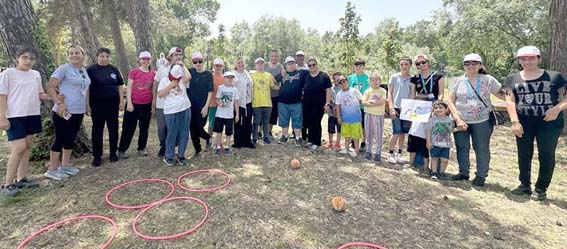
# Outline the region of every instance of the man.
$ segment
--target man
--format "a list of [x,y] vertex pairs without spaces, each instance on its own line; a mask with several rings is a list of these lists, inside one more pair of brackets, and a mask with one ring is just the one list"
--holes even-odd
[[297,64],[297,69],[299,70],[303,70],[307,71],[308,69],[307,65],[304,62],[305,56],[304,52],[300,50],[301,51],[297,51],[295,55],[295,60]]
[[[359,92],[363,93],[370,87],[369,80],[369,76],[364,73],[365,61],[359,58],[354,64],[355,73],[349,76],[348,77],[349,86],[358,90]],[[363,105],[360,105],[361,112],[362,118],[362,127],[364,130],[364,118],[365,114]],[[363,152],[365,147],[365,142],[362,142],[360,148]]]
[[193,67],[189,70],[192,76],[190,84],[187,90],[187,94],[191,102],[191,110],[190,133],[195,152],[194,158],[200,157],[202,149],[200,138],[206,140],[206,148],[209,149],[212,145],[211,136],[203,129],[206,122],[206,118],[208,114],[208,108],[212,98],[213,88],[213,74],[209,71],[205,70],[203,58],[202,54],[198,51],[192,53],[192,61]]
[[279,124],[282,129],[282,135],[279,141],[280,144],[286,144],[288,140],[289,121],[292,120],[292,127],[296,138],[295,139],[296,146],[301,146],[303,142],[301,131],[303,124],[302,102],[303,82],[300,77],[300,72],[297,67],[294,57],[288,56],[285,60],[286,72],[280,88],[278,100]]
[[[284,69],[283,70],[283,65],[279,63],[279,57],[278,50],[272,49],[270,52],[270,59],[268,63],[265,67],[265,71],[272,74],[276,81],[275,85],[280,86],[282,82]],[[269,135],[272,140],[273,138],[272,131],[273,125],[277,125],[278,115],[278,102],[279,90],[271,89],[271,96],[272,106],[270,118],[269,123]]]

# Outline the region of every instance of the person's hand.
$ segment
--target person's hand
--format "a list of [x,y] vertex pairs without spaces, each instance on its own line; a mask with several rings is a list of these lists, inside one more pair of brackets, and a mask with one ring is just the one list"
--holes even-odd
[[201,113],[201,115],[204,119],[208,114],[208,107],[206,106],[202,108]]
[[4,118],[2,119],[0,119],[0,130],[9,130],[10,128],[10,123],[8,119]]
[[560,112],[561,114],[561,110],[558,106],[554,106],[546,111],[545,114],[544,120],[548,122],[556,120],[559,114]]
[[342,125],[342,118],[338,117],[337,120],[338,124],[341,125]]
[[395,109],[392,109],[389,111],[390,115],[390,119],[391,119],[393,120],[398,118],[397,115],[397,113]]
[[119,106],[119,110],[122,111],[124,111],[125,107],[125,106],[124,102],[120,102]]
[[522,138],[523,134],[524,133],[523,128],[520,122],[517,121],[512,123],[512,130],[515,136]]
[[459,119],[456,120],[456,124],[458,128],[458,129],[463,131],[468,129],[468,124],[463,120],[459,118]]
[[58,94],[57,97],[57,101],[55,102],[59,102],[63,103],[65,97],[64,94]]
[[324,108],[324,112],[326,113],[330,112],[330,108],[329,105],[325,105]]
[[235,123],[238,123],[240,120],[239,116],[240,115],[236,114],[234,119]]
[[152,102],[151,110],[151,114],[154,115],[156,111],[156,103],[154,102]]
[[126,111],[127,110],[129,112],[133,112],[134,109],[133,105],[127,105]]
[[[65,103],[60,103],[62,104],[58,104],[57,110],[57,114],[61,117],[63,117],[63,116],[66,111],[66,107]],[[87,105],[87,110],[90,114],[90,106]]]
[[431,141],[427,141],[426,146],[428,150],[431,150],[433,146],[432,145]]

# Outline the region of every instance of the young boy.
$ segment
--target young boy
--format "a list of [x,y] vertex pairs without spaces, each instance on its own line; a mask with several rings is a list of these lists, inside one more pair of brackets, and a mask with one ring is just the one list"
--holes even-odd
[[[219,58],[215,58],[213,62],[214,67],[213,74],[213,92],[212,97],[215,98],[217,91],[219,86],[223,84],[224,80],[223,74],[225,65],[223,60]],[[214,121],[216,116],[217,105],[217,101],[213,99],[209,105],[208,114],[208,134],[213,136]],[[208,146],[207,149],[211,149]]]
[[[443,101],[437,101],[433,103],[433,115],[430,119],[426,128],[427,138],[426,146],[430,150],[431,158],[431,179],[439,179],[446,180],[448,179],[445,173],[448,163],[451,145],[451,135],[454,129],[454,122],[449,116],[449,108],[447,103]],[[439,160],[441,160],[441,168],[438,167]]]
[[[385,89],[381,87],[381,75],[377,72],[373,72],[370,77],[371,87],[364,92],[362,103],[365,107],[365,116],[364,120],[365,124],[365,137],[366,145],[365,160],[371,160],[373,156],[376,163],[381,162],[381,152],[383,141],[384,120],[386,97],[387,93]],[[372,152],[373,144],[376,148],[374,152]]]
[[269,123],[272,111],[271,90],[278,90],[280,87],[275,85],[275,78],[269,73],[264,71],[265,66],[265,62],[263,58],[258,58],[255,60],[256,70],[251,76],[253,83],[253,96],[252,103],[254,120],[253,125],[253,143],[256,144],[258,137],[258,129],[261,124],[263,131],[263,140],[264,144],[271,144],[271,141],[269,137]]
[[[351,157],[356,157],[360,147],[359,141],[362,137],[362,126],[361,122],[362,120],[360,106],[362,102],[362,95],[357,89],[349,87],[347,79],[343,76],[338,76],[338,83],[341,87],[342,90],[337,94],[337,101],[336,105],[337,111],[337,118],[338,122],[341,126],[342,135],[345,139],[345,148],[339,152],[342,154],[350,154]],[[354,140],[355,151],[348,151],[348,150],[351,140]]]
[[[400,73],[391,76],[388,86],[388,96],[389,112],[392,125],[392,136],[390,141],[388,157],[387,159],[389,163],[395,164],[404,162],[402,154],[404,142],[411,126],[411,122],[400,119],[402,99],[410,99],[410,81],[412,77],[410,73],[410,68],[412,64],[412,59],[407,56],[399,58]],[[395,150],[397,147],[397,153]]]
[[6,196],[13,197],[17,195],[22,188],[33,188],[39,185],[32,181],[27,179],[30,151],[34,133],[35,134],[42,132],[42,128],[40,112],[41,100],[50,100],[49,96],[44,93],[40,73],[32,68],[38,58],[38,54],[33,48],[24,48],[17,52],[17,67],[8,69],[0,74],[0,130],[6,130],[11,150],[7,166],[5,183],[2,187],[2,194]]
[[216,147],[214,152],[215,156],[220,155],[222,146],[222,134],[223,128],[225,129],[226,141],[226,146],[224,150],[225,155],[231,155],[231,141],[233,133],[234,123],[239,121],[239,110],[237,89],[234,86],[234,82],[235,74],[231,71],[224,72],[224,83],[218,87],[216,95],[217,109],[215,116],[213,131],[216,136]]
[[[340,150],[341,132],[341,126],[338,124],[336,110],[336,100],[337,94],[341,91],[341,87],[338,84],[337,80],[340,75],[341,77],[343,73],[337,72],[333,74],[333,80],[334,84],[331,90],[332,97],[331,98],[331,102],[329,108],[329,112],[327,112],[328,118],[328,135],[329,141],[322,147],[328,148],[332,148],[337,151]],[[336,139],[334,144],[333,137],[336,133]]]

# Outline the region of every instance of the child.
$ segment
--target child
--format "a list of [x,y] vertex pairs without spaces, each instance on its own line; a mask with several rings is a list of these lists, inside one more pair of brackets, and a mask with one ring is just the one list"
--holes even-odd
[[216,147],[214,153],[216,155],[220,155],[222,146],[222,134],[223,128],[225,128],[226,142],[226,146],[223,152],[227,155],[231,155],[231,140],[233,133],[234,123],[239,121],[239,110],[237,89],[234,86],[235,73],[228,71],[224,73],[224,83],[218,87],[216,95],[217,109],[215,116],[214,126],[213,131],[216,136]]
[[[430,151],[430,157],[432,174],[431,179],[438,179],[446,180],[447,178],[444,172],[447,167],[451,145],[451,134],[454,128],[454,121],[448,116],[449,114],[448,104],[442,101],[437,101],[433,103],[433,115],[430,119],[426,128],[427,138],[427,147]],[[441,168],[438,167],[439,159],[441,159]]]
[[[341,126],[342,134],[345,139],[345,148],[339,152],[342,154],[349,154],[353,157],[356,157],[360,147],[359,141],[362,137],[361,111],[359,107],[361,103],[362,97],[361,93],[357,89],[349,87],[347,79],[343,76],[338,76],[338,83],[341,87],[341,91],[337,95],[337,101],[336,105],[337,111],[337,118],[338,122]],[[348,150],[351,140],[354,140],[355,151],[348,151]]]
[[168,77],[162,79],[159,84],[158,89],[158,97],[163,99],[164,106],[163,110],[167,127],[165,155],[163,159],[166,166],[174,166],[175,146],[178,145],[178,155],[177,162],[182,166],[186,164],[185,151],[188,143],[189,135],[189,124],[191,116],[190,108],[191,104],[186,92],[187,87],[184,83],[184,75],[190,74],[186,66],[174,65],[169,73]]
[[[370,79],[371,83],[371,87],[364,92],[362,103],[365,107],[365,116],[364,120],[365,124],[365,136],[366,147],[365,160],[371,160],[373,154],[374,156],[374,162],[381,162],[381,152],[383,141],[384,119],[386,97],[387,93],[385,89],[381,87],[381,77],[379,73],[375,71],[371,75]],[[374,154],[372,153],[373,141],[375,139],[376,150]]]
[[275,85],[276,80],[272,75],[264,70],[265,66],[265,62],[263,58],[257,58],[255,61],[257,71],[250,75],[253,81],[252,102],[254,120],[253,123],[253,130],[252,134],[253,138],[253,143],[256,144],[259,134],[259,127],[261,124],[263,131],[263,140],[264,144],[271,144],[271,141],[269,137],[269,123],[272,110],[271,89],[278,90],[280,87]]
[[[214,67],[213,74],[213,93],[212,95],[214,99],[215,97],[219,86],[223,84],[224,80],[223,71],[224,73],[224,61],[219,58],[215,58],[213,62]],[[213,134],[214,122],[216,115],[217,106],[217,102],[213,99],[209,105],[208,114],[208,134],[212,136]],[[209,145],[207,145],[207,149],[210,149]]]
[[[335,105],[336,107],[336,100],[337,94],[341,91],[341,87],[338,84],[337,78],[342,75],[339,71],[338,73],[333,74],[333,78],[334,84],[331,90],[332,96],[328,114],[328,134],[329,138],[327,143],[323,146],[326,148],[332,148],[337,151],[340,149],[341,131],[339,123],[338,125],[336,110]],[[336,143],[333,143],[333,136],[336,132]]]
[[49,96],[44,93],[40,73],[32,68],[38,58],[38,54],[33,48],[24,48],[17,52],[17,67],[8,69],[0,74],[0,130],[6,130],[11,150],[7,166],[5,183],[2,187],[2,194],[6,196],[13,197],[17,195],[22,188],[33,188],[39,185],[35,182],[27,179],[30,151],[34,133],[35,134],[42,132],[42,126],[40,112],[41,100],[50,100]]

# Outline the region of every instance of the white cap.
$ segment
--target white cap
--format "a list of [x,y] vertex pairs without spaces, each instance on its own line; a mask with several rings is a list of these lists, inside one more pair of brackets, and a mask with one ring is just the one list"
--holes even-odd
[[306,54],[304,52],[300,50],[301,51],[297,51],[295,55],[298,56],[296,55],[300,55],[304,56]]
[[213,62],[213,65],[223,65],[224,67],[224,63],[223,60],[219,58],[215,58]]
[[173,54],[179,50],[181,49],[177,47],[172,47],[169,51],[168,56],[172,56]]
[[337,77],[336,82],[337,83],[339,83],[344,80],[348,80],[342,75],[341,75]]
[[266,61],[262,58],[260,57],[256,59],[255,58],[255,63],[264,62]]
[[191,58],[192,60],[197,59],[202,59],[203,57],[201,53],[202,52],[196,51],[192,53],[192,57]]
[[140,59],[145,58],[152,58],[151,54],[147,51],[144,51],[140,53],[139,56]]
[[236,75],[231,71],[226,71],[223,76],[224,77],[236,77]]
[[179,65],[174,65],[170,71],[170,75],[174,78],[178,79],[182,77],[184,74],[184,68]]
[[416,62],[420,60],[424,60],[429,61],[428,57],[424,54],[419,54],[415,56],[414,61]]
[[284,63],[288,64],[286,63],[290,62],[296,62],[294,57],[290,56],[289,56],[285,58]]
[[480,55],[473,53],[469,54],[464,57],[464,62],[469,61],[475,61],[481,63],[482,63],[482,59]]
[[540,51],[537,47],[533,46],[524,46],[517,51],[517,53],[516,57],[528,57],[537,56],[541,56],[541,52]]

